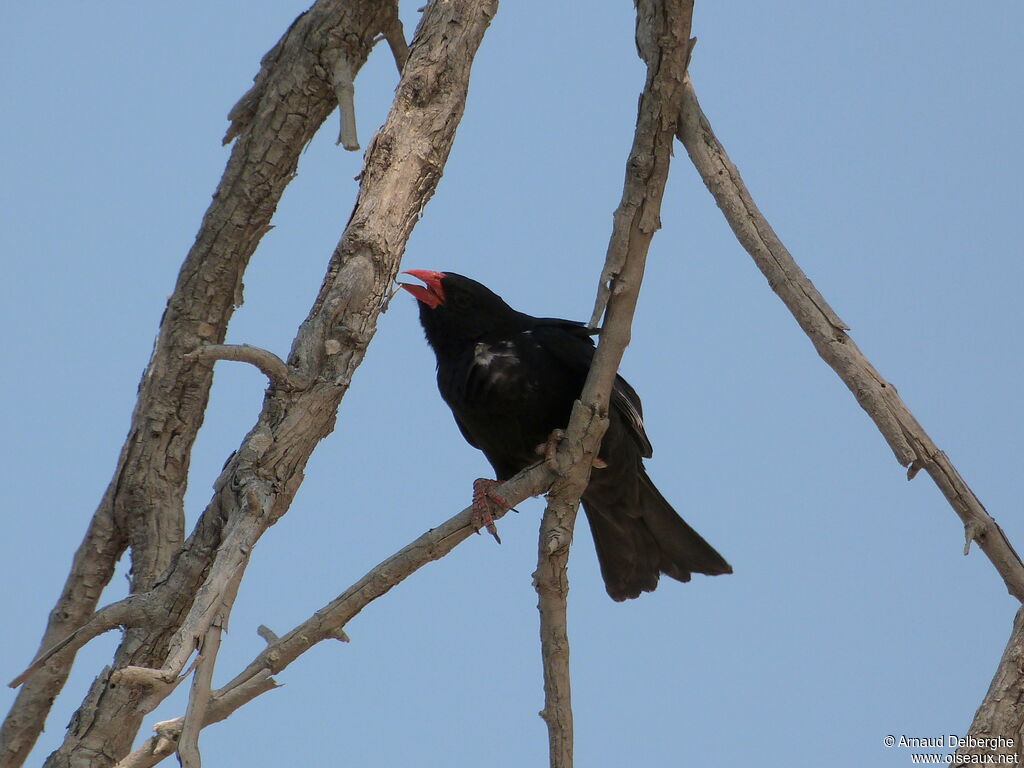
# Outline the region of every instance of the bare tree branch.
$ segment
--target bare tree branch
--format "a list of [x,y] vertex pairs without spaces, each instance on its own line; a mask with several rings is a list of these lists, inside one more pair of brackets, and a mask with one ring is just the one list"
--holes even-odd
[[[210,608],[217,593],[214,582],[195,610],[191,610],[193,596],[207,573],[225,573],[234,562],[243,565],[247,546],[286,511],[302,479],[303,468],[315,444],[332,430],[337,407],[374,333],[376,319],[386,302],[407,238],[439,181],[464,106],[471,62],[497,4],[492,0],[462,0],[431,3],[417,30],[415,50],[406,65],[390,116],[369,149],[356,206],[329,266],[320,294],[293,344],[288,364],[314,383],[303,392],[269,391],[257,424],[221,473],[213,500],[154,591],[160,592],[165,612],[127,641],[115,665],[155,670],[150,676],[162,684],[143,696],[146,702],[159,701],[158,692],[182,657],[194,648],[195,638],[209,626]],[[62,747],[50,758],[49,765],[66,765],[80,751],[117,756],[125,754],[142,713],[135,705],[143,695],[134,684],[111,687],[108,673],[93,683],[88,718],[75,719]],[[257,80],[255,91],[275,92],[267,83],[283,77],[289,88],[314,89],[323,97],[322,122],[334,100],[328,83],[302,68],[304,59],[317,39],[329,44],[336,19],[317,5],[291,28],[304,42],[294,50],[287,39]],[[261,497],[263,511],[255,522],[245,519],[246,500],[255,490]],[[237,526],[240,548],[217,550]],[[265,114],[262,107],[253,115],[232,112],[245,126]],[[171,664],[161,668],[170,640],[174,639]],[[200,345],[194,341],[176,359]],[[266,485],[260,477],[276,478]]]
[[156,669],[129,665],[114,672],[115,679],[123,681],[131,678],[136,684],[149,677],[155,683],[171,683],[179,676],[195,650],[208,639],[214,622],[229,612],[241,577],[248,563],[250,553],[261,535],[269,525],[268,511],[273,491],[253,479],[245,489],[245,504],[229,520],[229,525],[205,580],[194,595],[187,615],[169,643],[167,658],[162,668]]
[[399,74],[401,74],[409,55],[409,50],[407,45],[401,20],[397,13],[397,8],[391,24],[385,30],[384,34],[396,64]]
[[953,764],[996,762],[999,758],[982,757],[989,755],[1016,755],[1015,759],[1004,759],[1005,764],[1012,764],[1024,761],[1024,698],[1020,695],[1024,687],[1024,606],[1016,612],[1011,634],[987,693],[978,709],[968,732],[969,736],[975,740],[974,744],[958,748],[955,754],[962,759]]
[[198,743],[199,735],[204,723],[206,714],[211,698],[211,685],[213,672],[220,645],[222,628],[217,620],[209,629],[203,642],[192,682],[192,687],[178,742],[178,755],[181,768],[201,768],[202,761]]
[[[154,724],[156,734],[116,764],[115,768],[150,768],[174,752],[181,734],[185,718],[180,717],[175,719]],[[223,720],[246,703],[261,694],[278,687],[269,670],[264,669],[245,683],[221,694],[219,692],[212,697],[205,713],[203,727]]]
[[[335,105],[332,88],[317,73],[321,53],[343,45],[355,73],[365,61],[377,35],[390,24],[395,11],[391,4],[370,0],[319,0],[308,13],[301,15],[267,57],[288,61],[287,71],[266,64],[245,100],[244,121],[234,112],[231,138],[239,137],[167,305],[149,365],[143,375],[130,429],[111,481],[76,552],[68,579],[52,612],[39,646],[43,652],[87,622],[125,547],[132,547],[132,591],[149,590],[181,545],[185,531],[182,505],[192,445],[203,419],[211,378],[210,369],[186,363],[182,356],[204,344],[221,342],[240,293],[241,275],[270,220],[283,190],[294,176],[299,154]],[[23,686],[0,731],[0,765],[11,768],[23,763],[41,731],[51,705],[65,683],[73,655],[40,670]],[[162,658],[162,642],[148,642],[132,630],[119,650],[117,663],[153,664]],[[135,728],[123,712],[131,692],[107,692],[100,705],[99,721],[117,711],[123,736],[113,754],[128,747]]]
[[212,677],[219,651],[223,632],[227,629],[228,619],[245,569],[238,568],[220,600],[220,610],[209,627],[200,646],[189,699],[179,739],[178,754],[182,768],[201,768],[201,757],[198,744],[199,734],[205,723],[207,710],[212,699]]
[[[237,692],[250,690],[253,685],[283,670],[314,645],[329,639],[348,640],[342,628],[371,602],[385,594],[423,566],[441,558],[477,531],[473,521],[473,507],[469,506],[438,526],[429,530],[395,554],[380,563],[335,599],[319,609],[308,619],[279,638],[261,625],[258,634],[268,640],[268,646],[231,681],[212,695],[203,726],[224,718],[259,694],[272,689],[272,684],[251,695],[241,696]],[[520,472],[500,486],[496,491],[513,506],[548,489],[555,474],[544,462]],[[149,768],[174,751],[154,737],[118,764],[118,768]],[[182,718],[155,726],[166,740],[176,741],[181,730]],[[505,510],[495,510],[495,519],[501,519]],[[211,712],[218,716],[211,720]]]
[[618,367],[631,335],[631,325],[643,277],[648,249],[655,231],[660,227],[660,211],[683,94],[683,84],[691,46],[692,0],[638,0],[636,46],[647,67],[646,85],[641,96],[633,143],[627,162],[623,195],[615,216],[591,327],[605,313],[599,342],[580,400],[575,403],[572,417],[557,458],[564,475],[554,482],[542,522],[534,583],[537,590],[545,684],[545,705],[542,715],[548,727],[551,768],[571,768],[573,761],[573,739],[566,604],[568,585],[566,569],[577,509],[607,425],[608,406]]
[[738,172],[715,135],[697,100],[688,78],[678,135],[701,176],[739,240],[815,346],[819,354],[840,377],[877,426],[901,464],[908,467],[908,479],[924,467],[964,523],[967,548],[972,539],[977,542],[1000,574],[1010,594],[1024,602],[1024,565],[1004,533],[949,460],[914,417],[893,386],[880,375],[846,332],[847,328],[796,263],[752,199]]
[[301,389],[309,385],[290,370],[286,363],[273,353],[267,350],[247,344],[238,345],[210,344],[188,353],[184,356],[186,360],[206,362],[221,360],[251,363],[267,376],[273,385],[297,389]]
[[61,666],[64,662],[63,656],[71,656],[91,640],[106,632],[121,626],[139,626],[146,617],[139,601],[130,597],[100,609],[82,626],[40,654],[25,670],[9,683],[9,687],[17,688],[46,665],[51,664]]

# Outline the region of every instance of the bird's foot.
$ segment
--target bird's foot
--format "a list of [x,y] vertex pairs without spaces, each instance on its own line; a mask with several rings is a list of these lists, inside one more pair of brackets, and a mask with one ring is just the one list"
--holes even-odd
[[473,494],[471,522],[477,534],[484,527],[500,545],[501,541],[495,523],[495,508],[501,512],[510,510],[511,506],[495,489],[501,484],[496,481],[486,478],[477,478],[473,484]]
[[544,463],[555,473],[560,476],[564,474],[559,467],[557,459],[557,449],[561,442],[566,438],[566,434],[564,430],[555,428],[551,433],[545,443],[539,445],[535,448],[535,452],[544,457]]
[[[561,470],[557,460],[557,450],[560,443],[566,439],[566,434],[564,430],[560,429],[554,429],[550,435],[546,443],[538,445],[535,449],[536,454],[544,456],[544,463],[555,473],[561,477],[565,475]],[[603,469],[608,466],[607,462],[599,456],[595,456],[592,462],[593,469]]]

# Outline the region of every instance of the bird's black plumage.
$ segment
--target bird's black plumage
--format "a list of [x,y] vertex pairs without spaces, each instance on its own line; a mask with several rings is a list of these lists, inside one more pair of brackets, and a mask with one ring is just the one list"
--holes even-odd
[[[498,480],[506,480],[538,459],[536,447],[545,443],[554,429],[566,427],[573,404],[582,390],[595,349],[590,330],[575,321],[535,317],[513,310],[500,297],[479,283],[458,274],[412,270],[428,287],[405,286],[419,301],[420,318],[428,342],[436,354],[438,387],[466,441],[483,452],[495,470]],[[642,459],[652,456],[652,448],[643,426],[641,401],[625,379],[617,376],[609,413],[609,425],[598,454],[607,466],[594,469],[581,501],[591,528],[606,589],[614,600],[624,600],[655,589],[661,572],[681,581],[689,581],[692,572],[714,575],[733,572],[730,565],[672,509],[646,474]]]

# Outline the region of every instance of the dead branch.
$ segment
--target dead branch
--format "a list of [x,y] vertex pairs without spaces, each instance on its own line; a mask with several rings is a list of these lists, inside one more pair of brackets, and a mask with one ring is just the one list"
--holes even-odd
[[[87,622],[120,556],[129,545],[132,550],[132,592],[149,590],[181,545],[185,534],[182,507],[190,454],[207,402],[212,371],[183,361],[186,353],[202,345],[222,342],[240,290],[241,276],[297,166],[299,155],[336,103],[332,89],[317,74],[322,49],[343,40],[354,73],[364,64],[376,36],[391,23],[392,5],[366,0],[321,0],[299,18],[268,55],[254,87],[243,99],[247,106],[234,115],[230,136],[239,137],[170,297],[148,367],[142,377],[132,423],[110,483],[88,527],[38,648],[43,652]],[[74,656],[68,655],[58,664],[48,664],[25,683],[0,730],[0,765],[21,766],[41,732],[50,707],[66,681]],[[123,714],[131,709],[128,690],[105,693],[96,722],[103,722],[106,713],[120,712],[120,735],[109,744],[95,744],[98,753],[119,754],[128,748],[141,719]],[[115,664],[160,664],[165,643],[131,630],[119,650]]]
[[[151,768],[175,751],[184,723],[184,717],[156,723],[153,730],[157,733],[116,764],[115,768]],[[259,674],[255,675],[244,684],[222,694],[214,694],[207,708],[203,722],[203,727],[223,720],[246,703],[261,694],[278,687],[269,670],[262,670]]]
[[962,759],[953,764],[994,763],[1000,759],[983,757],[989,755],[1017,756],[1013,758],[1007,757],[1001,761],[1009,765],[1024,760],[1024,703],[1020,694],[1024,687],[1024,606],[1017,611],[1010,636],[990,686],[973,720],[967,734],[975,740],[974,745],[957,748],[956,755]]
[[171,683],[179,676],[195,650],[210,638],[210,630],[216,620],[230,612],[239,581],[248,563],[249,555],[259,538],[269,525],[266,512],[273,491],[263,487],[256,491],[255,482],[246,487],[245,504],[229,521],[229,526],[205,581],[194,594],[188,614],[169,643],[167,659],[160,670],[130,665],[114,672],[122,682],[131,678],[137,682],[149,678],[154,682]]
[[17,688],[47,664],[63,665],[64,661],[63,657],[72,655],[94,638],[117,627],[140,626],[145,617],[140,601],[130,597],[100,609],[82,626],[40,654],[25,670],[9,683],[9,687]]
[[685,99],[679,124],[679,136],[701,176],[739,240],[815,346],[819,354],[848,387],[864,410],[870,415],[902,466],[908,466],[908,479],[924,467],[963,522],[968,546],[972,539],[977,542],[998,571],[1011,595],[1024,602],[1024,565],[1004,533],[943,452],[939,450],[890,383],[881,376],[846,332],[847,328],[796,263],[755,204],[738,171],[715,136],[709,122],[700,107],[691,82],[687,79]]
[[406,41],[403,26],[396,7],[396,12],[390,25],[385,29],[384,34],[396,64],[399,74],[401,74],[409,55],[408,45]]
[[[259,634],[269,641],[267,647],[232,680],[212,695],[202,727],[225,718],[257,695],[273,688],[273,683],[250,695],[239,695],[284,669],[314,645],[329,639],[348,640],[342,628],[370,603],[385,594],[425,565],[441,558],[475,533],[471,505],[438,526],[429,530],[395,554],[381,562],[336,598],[316,611],[311,617],[279,638],[261,625]],[[500,486],[496,491],[513,506],[546,490],[556,475],[544,462],[520,472]],[[118,764],[118,768],[142,768],[154,765],[175,750],[154,737]],[[182,718],[155,725],[165,740],[176,742],[181,731]],[[499,520],[506,512],[497,509],[494,516]]]
[[621,358],[630,340],[632,321],[645,268],[646,257],[653,234],[660,226],[660,207],[669,168],[691,42],[692,0],[640,0],[637,4],[637,49],[647,66],[646,83],[641,97],[633,143],[627,162],[622,199],[616,212],[591,326],[595,328],[602,312],[605,316],[598,346],[580,399],[576,404],[558,458],[563,474],[552,487],[542,522],[534,583],[537,590],[545,684],[545,705],[542,715],[548,727],[551,768],[571,768],[573,761],[573,736],[566,609],[568,582],[566,569],[576,512],[607,425],[609,400]]
[[199,648],[199,653],[189,698],[178,744],[178,757],[182,768],[201,768],[201,757],[198,744],[199,734],[205,723],[207,710],[212,699],[212,677],[220,647],[223,632],[227,629],[228,619],[245,569],[239,568],[221,598],[220,609],[207,631]]
[[[376,319],[385,304],[410,232],[439,181],[463,110],[471,62],[495,9],[495,0],[462,0],[431,3],[417,30],[415,51],[406,64],[391,113],[368,152],[357,203],[341,240],[332,257],[320,294],[294,341],[288,364],[314,383],[300,393],[270,390],[257,424],[221,472],[213,499],[157,588],[165,600],[165,611],[135,636],[126,638],[125,652],[117,654],[117,666],[150,670],[161,681],[207,627],[215,590],[192,611],[192,599],[207,572],[226,572],[233,561],[243,564],[249,551],[217,549],[236,526],[243,526],[237,541],[247,546],[286,511],[302,479],[304,466],[317,442],[332,430],[336,410],[375,330]],[[109,687],[107,676],[94,683],[94,691],[103,693],[101,704],[80,733],[73,725],[50,764],[72,762],[79,749],[116,756],[125,754],[142,715],[130,700],[138,695],[135,686]],[[324,97],[318,114],[321,123],[335,102],[329,84],[303,68],[308,47],[286,41],[254,88],[266,87],[266,79],[284,78],[283,88],[313,88]],[[338,20],[326,11],[336,4],[325,0],[293,25],[292,33],[319,40]],[[263,510],[255,525],[245,519],[246,501],[254,491],[260,493]],[[173,665],[162,669],[170,637],[174,636]],[[183,354],[200,346],[194,341],[175,358],[182,363]],[[272,484],[264,484],[263,476],[276,478]]]
[[211,697],[211,685],[213,671],[221,640],[221,627],[215,623],[208,631],[200,651],[199,659],[192,681],[192,687],[178,742],[177,751],[180,765],[184,768],[201,768],[202,761],[198,743],[199,735],[204,723],[206,713]]
[[184,356],[187,361],[197,361],[206,362],[221,360],[244,362],[252,364],[265,374],[273,385],[295,389],[305,388],[308,384],[290,370],[286,363],[273,353],[267,350],[247,344],[238,345],[210,344],[188,353]]

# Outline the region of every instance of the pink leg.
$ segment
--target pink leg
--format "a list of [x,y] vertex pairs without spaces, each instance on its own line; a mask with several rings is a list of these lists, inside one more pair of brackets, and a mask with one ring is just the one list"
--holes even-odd
[[509,510],[510,506],[506,500],[494,490],[501,484],[496,481],[486,478],[478,478],[473,482],[472,522],[478,534],[483,527],[492,535],[499,544],[501,543],[496,527],[494,514],[495,508],[502,512]]
[[565,439],[565,432],[561,429],[555,429],[551,433],[546,443],[541,444],[536,447],[535,452],[539,455],[543,455],[545,462],[550,469],[558,475],[562,474],[559,468],[556,455],[559,444]]

